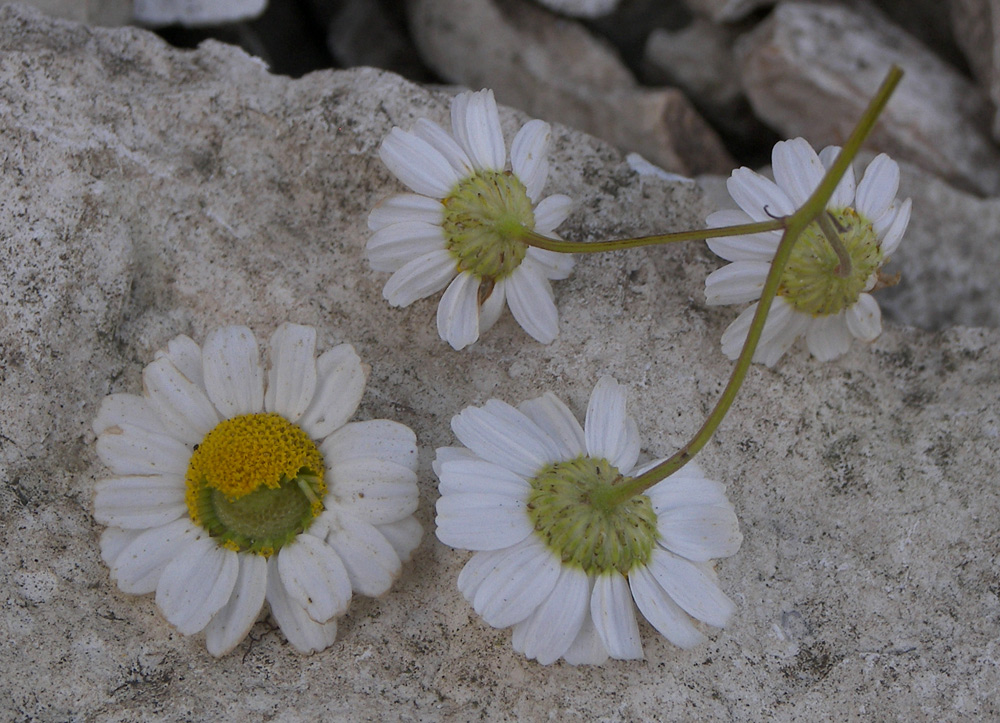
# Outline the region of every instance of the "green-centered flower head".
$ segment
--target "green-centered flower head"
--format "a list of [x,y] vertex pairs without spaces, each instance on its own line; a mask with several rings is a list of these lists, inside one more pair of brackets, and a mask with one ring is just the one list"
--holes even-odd
[[607,460],[581,456],[574,460],[550,464],[529,481],[532,489],[527,506],[528,514],[537,533],[551,551],[565,564],[580,568],[589,575],[616,571],[626,576],[635,566],[644,567],[648,562],[657,538],[657,518],[647,495],[638,495],[619,505],[609,505],[603,502],[604,494],[617,482],[623,481],[622,475]]
[[461,93],[451,101],[451,133],[426,119],[418,119],[410,131],[393,128],[380,146],[379,155],[393,174],[414,192],[388,198],[371,212],[368,222],[374,233],[365,247],[373,269],[392,273],[382,293],[392,306],[406,306],[446,288],[437,311],[438,333],[456,350],[472,344],[496,322],[506,304],[526,332],[541,343],[550,343],[558,334],[558,313],[549,281],[570,275],[573,257],[528,246],[521,241],[526,231],[550,236],[568,215],[572,202],[566,195],[541,196],[548,174],[549,124],[539,120],[528,121],[511,142],[509,162],[498,109],[491,90]]
[[482,170],[461,181],[442,202],[445,209],[442,225],[447,248],[457,261],[459,270],[470,272],[481,280],[481,297],[485,300],[490,294],[482,294],[483,286],[491,290],[496,282],[509,277],[525,258],[528,246],[520,240],[523,230],[534,228],[534,212],[525,187],[518,178],[509,172]]
[[[821,219],[812,222],[798,237],[786,265],[753,360],[769,365],[775,364],[799,337],[804,336],[810,352],[821,361],[831,360],[847,351],[853,338],[872,342],[881,332],[881,312],[872,294],[883,279],[881,269],[899,245],[910,217],[911,200],[897,201],[899,168],[888,156],[881,154],[871,161],[859,183],[850,167],[835,190]],[[805,203],[841,150],[831,145],[817,154],[803,138],[776,143],[772,154],[773,182],[745,167],[735,170],[726,185],[740,209],[715,212],[706,219],[710,226],[719,227],[789,216]],[[778,231],[712,239],[707,244],[718,255],[732,262],[710,274],[705,283],[708,304],[739,304],[758,300],[782,233]],[[722,350],[731,360],[740,355],[757,303],[744,310],[722,336]]]
[[191,456],[186,476],[187,489],[185,499],[191,519],[203,527],[226,548],[269,556],[307,529],[324,508],[322,500],[326,492],[323,457],[315,444],[302,429],[276,414],[259,413],[238,416],[222,422],[209,432]]

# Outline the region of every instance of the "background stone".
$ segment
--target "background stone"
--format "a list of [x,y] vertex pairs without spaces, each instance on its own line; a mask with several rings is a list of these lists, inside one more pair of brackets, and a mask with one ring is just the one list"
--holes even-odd
[[843,7],[802,2],[781,3],[770,17],[738,41],[737,52],[744,88],[758,116],[786,137],[805,136],[815,147],[842,142],[891,64],[901,65],[906,74],[871,138],[871,146],[915,163],[957,185],[988,195],[1000,192],[1000,152],[989,137],[989,122],[992,112],[984,95],[969,81],[871,9],[862,14]]
[[642,89],[609,46],[588,34],[582,25],[557,17],[524,0],[412,0],[409,4],[411,28],[425,62],[446,79],[473,89],[491,87],[500,102],[516,106],[531,114],[562,122],[589,132],[628,151],[636,151],[667,170],[687,175],[702,172],[722,172],[733,163],[718,137],[680,91],[673,89]]
[[249,19],[259,16],[266,8],[267,0],[134,0],[134,19],[139,23],[155,26],[178,24],[183,26],[192,27],[230,23]]
[[[730,417],[699,459],[714,477],[727,483],[746,538],[740,553],[718,565],[722,586],[739,606],[731,626],[694,651],[678,651],[642,624],[647,660],[595,668],[543,667],[512,653],[509,632],[491,630],[465,605],[453,583],[468,554],[447,549],[433,538],[433,447],[454,443],[446,420],[462,407],[496,397],[515,403],[552,389],[582,415],[594,381],[607,372],[628,385],[646,456],[669,454],[699,425],[730,370],[717,339],[737,310],[704,306],[703,277],[719,264],[700,244],[581,258],[571,279],[556,285],[562,335],[549,347],[532,342],[507,315],[479,344],[459,354],[440,341],[433,326],[436,298],[394,310],[380,297],[387,275],[372,272],[362,258],[368,209],[401,188],[377,159],[376,146],[392,126],[447,118],[447,97],[373,70],[315,73],[297,81],[276,77],[238,50],[212,42],[193,52],[174,51],[145,31],[88,29],[8,7],[0,10],[0,208],[2,313],[0,543],[0,720],[283,720],[654,719],[789,720],[997,718],[998,711],[998,580],[1000,332],[959,328],[936,334],[890,327],[873,346],[857,345],[838,362],[820,366],[799,349],[774,370],[754,367]],[[428,535],[396,587],[381,600],[355,599],[333,647],[319,655],[300,657],[263,618],[233,654],[215,661],[198,638],[180,637],[159,616],[152,598],[123,595],[108,580],[91,514],[94,481],[103,475],[89,426],[105,393],[140,390],[140,368],[175,334],[201,339],[220,323],[247,323],[263,338],[285,319],[317,325],[322,347],[349,339],[374,370],[358,418],[390,417],[414,427],[421,444],[419,515]],[[636,173],[613,148],[556,124],[549,191],[572,194],[578,208],[560,231],[576,240],[697,226],[707,211],[695,186]],[[527,116],[502,110],[508,140]]]

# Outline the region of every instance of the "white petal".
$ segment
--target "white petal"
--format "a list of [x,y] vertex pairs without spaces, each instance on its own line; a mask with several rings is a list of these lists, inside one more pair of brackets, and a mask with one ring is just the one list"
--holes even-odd
[[649,570],[659,584],[684,611],[696,618],[716,627],[724,627],[735,608],[734,604],[722,593],[715,580],[697,565],[660,548],[654,548],[648,566]]
[[544,396],[521,403],[517,408],[540,427],[559,446],[560,460],[570,460],[586,454],[586,443],[583,429],[569,408],[551,392],[547,392]]
[[118,427],[124,424],[150,432],[165,434],[166,430],[161,422],[159,414],[149,400],[141,396],[129,394],[113,394],[104,398],[92,426],[95,434],[100,435],[112,427]]
[[203,350],[203,364],[206,389],[208,396],[225,418],[246,414],[259,413],[263,408],[264,391],[263,386],[263,370],[260,363],[259,351],[255,337],[249,328],[242,326],[233,326],[213,330],[206,339]]
[[168,342],[166,349],[157,351],[154,355],[154,359],[159,359],[165,357],[186,377],[204,391],[203,362],[201,349],[193,340],[185,335],[179,335]]
[[632,468],[638,455],[639,440],[637,430],[629,430],[635,423],[626,413],[627,389],[608,376],[600,378],[593,391],[588,406],[584,427],[587,452],[590,457],[606,459],[621,472],[627,474]]
[[496,628],[505,628],[525,620],[546,599],[556,584],[560,571],[560,561],[533,536],[514,546],[490,552],[477,552],[459,575],[458,588],[487,623]]
[[197,539],[188,546],[164,568],[156,587],[156,602],[166,619],[183,634],[193,634],[204,629],[211,619],[229,600],[237,579],[239,568],[237,553],[221,547],[211,538],[205,536]]
[[[828,204],[828,208],[835,209],[840,209],[853,206],[855,197],[856,185],[855,173],[852,166],[848,166],[844,175],[835,190]],[[842,149],[838,146],[828,146],[820,152],[819,157],[825,169],[829,171]]]
[[550,343],[559,335],[558,314],[550,285],[537,265],[533,264],[529,258],[525,258],[509,278],[506,285],[507,301],[513,315],[520,325],[531,337],[544,344]]
[[[436,534],[443,543],[456,548],[475,550],[493,550],[508,547],[525,539],[534,529],[525,507],[531,487],[521,480],[518,484],[495,477],[479,477],[475,471],[467,472],[465,468],[476,464],[480,470],[485,462],[453,462],[444,466],[441,487],[442,496],[437,501]],[[456,488],[469,491],[457,492]]]
[[256,621],[263,606],[267,584],[267,562],[264,557],[253,554],[242,554],[237,556],[239,564],[238,575],[230,599],[215,615],[205,628],[207,649],[214,656],[219,657],[232,651],[246,636]]
[[373,458],[388,461],[415,471],[417,467],[417,457],[416,438],[412,430],[404,425],[390,420],[370,420],[346,424],[325,439],[321,446],[321,451],[330,464],[361,458]]
[[95,485],[94,516],[99,523],[125,529],[144,529],[162,526],[182,516],[186,511],[185,497],[186,487],[183,476],[175,475],[158,476],[131,476],[101,480]]
[[833,360],[848,351],[851,341],[851,335],[848,330],[844,312],[838,314],[818,317],[812,320],[806,335],[806,342],[810,353],[822,362]]
[[198,443],[219,421],[219,417],[211,401],[199,387],[185,376],[164,356],[146,366],[143,372],[143,383],[145,394],[159,414],[160,419],[170,435],[192,445]]
[[659,515],[672,509],[689,505],[723,505],[728,504],[723,484],[707,479],[697,462],[692,461],[647,491],[655,512]]
[[506,149],[500,126],[498,111],[492,90],[485,89],[478,92],[469,92],[461,93],[452,100],[451,115],[454,135],[477,169],[504,170],[506,159]]
[[636,567],[629,574],[630,588],[637,607],[649,623],[673,644],[685,649],[694,647],[704,642],[706,638],[695,626],[690,618],[670,597],[657,582],[648,569],[644,567]]
[[297,422],[312,402],[317,382],[317,366],[315,358],[316,328],[285,322],[276,329],[269,340],[271,365],[264,402],[265,410],[279,414],[291,422]]
[[346,342],[325,352],[316,360],[317,382],[313,399],[298,422],[312,439],[322,439],[343,426],[355,413],[362,397],[370,368],[363,364],[352,346]]
[[706,218],[706,226],[709,228],[718,228],[753,223],[753,219],[744,211],[737,209],[723,209],[709,214]]
[[189,448],[181,442],[164,434],[152,433],[128,424],[121,424],[107,429],[97,439],[96,450],[102,461],[116,475],[179,475],[183,476],[186,472],[191,453]]
[[437,309],[437,326],[440,337],[451,345],[454,349],[459,350],[476,341],[479,337],[479,307],[478,298],[480,279],[471,273],[462,271],[450,284],[442,297]]
[[490,294],[483,303],[479,310],[479,332],[480,336],[486,333],[496,323],[505,307],[506,293],[506,280],[501,280],[496,282]]
[[316,622],[309,617],[304,608],[291,598],[282,583],[278,568],[278,555],[268,561],[266,598],[269,604],[272,615],[291,645],[298,651],[305,654],[321,651],[332,645],[336,638],[337,627],[335,618],[321,624]]
[[873,341],[881,334],[881,314],[879,305],[872,295],[862,293],[855,304],[846,310],[845,315],[847,328],[853,336],[867,342]]
[[376,232],[391,225],[406,223],[414,223],[434,225],[440,226],[444,213],[444,208],[439,200],[416,194],[405,193],[392,196],[378,203],[369,215],[368,220],[369,229]]
[[498,400],[489,400],[482,408],[468,407],[452,419],[451,427],[459,441],[486,461],[493,462],[526,478],[534,476],[541,467],[559,458],[559,447],[534,422],[511,406]]
[[512,641],[514,649],[544,665],[553,663],[565,654],[576,638],[589,611],[589,600],[590,586],[587,575],[579,569],[565,567],[561,569],[559,577],[552,591],[531,616],[515,626]]
[[377,231],[366,244],[366,255],[372,268],[377,271],[395,272],[407,263],[434,251],[445,248],[445,240],[442,226],[421,221],[407,221],[386,226]]
[[[142,530],[127,530],[108,526],[102,533],[99,542],[102,560],[107,564],[109,568],[114,568],[121,553],[135,540],[146,531]],[[154,581],[151,589],[155,589],[155,581]]]
[[361,594],[372,597],[380,596],[388,590],[401,571],[401,562],[393,547],[374,526],[347,513],[340,513],[336,524],[332,525],[326,541],[336,552],[345,567],[350,580],[351,588]]
[[428,143],[444,157],[460,176],[471,176],[475,170],[472,162],[453,137],[438,125],[426,119],[422,118],[417,120],[411,130],[412,134]]
[[734,201],[755,221],[765,221],[792,214],[796,210],[785,193],[772,181],[744,167],[733,171],[727,182],[727,187]]
[[763,330],[758,348],[754,355],[754,361],[771,367],[781,358],[800,336],[806,333],[812,321],[812,316],[797,311],[778,297],[775,301],[769,314]]
[[383,524],[397,521],[413,513],[417,507],[418,492],[415,473],[409,468],[387,461],[368,458],[362,459],[328,461],[328,483],[330,491],[340,503],[365,520],[374,524]]
[[525,124],[516,135],[511,145],[511,164],[514,175],[523,183],[532,202],[537,202],[546,181],[548,173],[548,151],[551,139],[551,128],[548,123],[540,120],[532,120]]
[[898,248],[909,222],[911,213],[911,199],[906,199],[893,217],[892,223],[880,239],[881,250],[885,258],[889,257]]
[[731,360],[735,360],[741,352],[754,316],[759,304],[755,302],[742,312],[738,316],[727,328],[721,336],[721,350]]
[[732,506],[728,504],[722,505],[691,505],[674,508],[657,515],[657,530],[660,536],[659,543],[674,553],[694,561],[704,561],[731,556],[738,551],[742,541],[737,519]]
[[575,264],[575,260],[572,254],[550,251],[532,247],[527,250],[526,255],[532,263],[548,280],[559,280],[567,278],[570,274]]
[[462,460],[467,461],[481,461],[478,455],[464,447],[457,447],[441,447],[436,449],[435,458],[432,462],[432,468],[435,474],[440,477],[442,473],[443,465],[449,462]]
[[424,533],[420,524],[412,515],[399,520],[391,523],[376,525],[376,529],[381,533],[392,546],[400,561],[406,563],[410,558],[412,553],[418,546]]
[[311,619],[322,624],[346,611],[352,595],[351,583],[344,565],[336,551],[320,539],[308,534],[302,534],[278,552],[278,571],[285,589],[292,601],[302,607]]
[[614,659],[643,659],[643,653],[630,590],[625,578],[620,573],[616,573],[598,575],[595,581],[590,603],[590,611],[593,622],[604,646]]
[[706,277],[706,303],[710,305],[739,304],[759,299],[771,264],[764,261],[736,261],[714,271]]
[[[717,255],[729,261],[742,261],[765,262],[770,263],[780,242],[781,234],[777,231],[747,235],[740,235],[707,239],[707,245]],[[712,214],[708,219],[712,218],[718,214]],[[732,212],[741,214],[743,212]]]
[[394,127],[382,142],[379,151],[380,158],[394,175],[412,190],[419,194],[442,200],[463,177],[461,176],[444,156],[425,140]]
[[810,144],[801,137],[790,140],[777,142],[772,152],[772,168],[777,185],[788,195],[789,199],[795,207],[802,206],[821,181],[825,170],[818,156]]
[[442,249],[424,255],[407,263],[391,276],[383,290],[383,296],[392,306],[407,306],[417,300],[430,296],[446,286],[458,271],[457,262],[450,252]]
[[547,197],[538,203],[534,210],[535,226],[533,230],[539,234],[546,235],[555,230],[571,213],[574,201],[567,195],[558,194]]
[[898,188],[900,175],[898,165],[887,155],[883,153],[875,157],[866,169],[861,181],[857,186],[855,208],[859,214],[870,221],[874,221],[887,211],[895,198]]
[[601,665],[608,659],[609,655],[594,625],[591,615],[586,615],[576,638],[570,647],[564,654],[564,658],[569,665]]
[[445,462],[439,466],[440,492],[442,496],[457,494],[470,495],[500,495],[510,498],[511,502],[526,500],[531,490],[530,484],[520,475],[499,465],[476,458],[474,459],[456,459]]
[[183,554],[187,547],[204,534],[203,530],[192,523],[189,518],[183,517],[161,527],[148,530],[135,537],[115,558],[114,564],[110,564],[112,579],[116,581],[122,591],[131,594],[144,594],[155,591],[163,570],[170,561]]

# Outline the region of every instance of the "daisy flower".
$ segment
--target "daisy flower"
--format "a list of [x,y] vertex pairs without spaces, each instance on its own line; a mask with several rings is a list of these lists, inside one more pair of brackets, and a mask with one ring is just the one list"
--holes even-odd
[[511,171],[506,168],[507,153],[494,97],[491,90],[460,93],[451,104],[452,134],[426,119],[419,119],[409,132],[394,127],[380,147],[380,157],[392,173],[415,192],[393,196],[376,207],[369,216],[369,227],[375,232],[367,244],[367,255],[374,270],[393,272],[382,293],[392,306],[405,306],[447,287],[436,311],[439,335],[457,350],[472,344],[496,322],[506,302],[517,321],[531,337],[548,344],[558,335],[558,314],[549,280],[567,278],[574,263],[571,256],[527,246],[520,239],[523,228],[558,239],[552,232],[568,215],[572,200],[563,194],[541,198],[548,172],[549,124],[535,119],[522,126],[511,144]]
[[315,357],[316,329],[285,323],[270,336],[271,366],[265,375],[254,334],[246,327],[224,327],[209,334],[202,349],[186,335],[173,339],[143,371],[143,395],[114,394],[105,398],[95,421],[98,455],[114,476],[97,482],[94,506],[97,521],[108,526],[101,539],[101,553],[121,591],[133,594],[156,593],[155,601],[167,620],[186,636],[204,630],[208,649],[216,657],[231,651],[249,632],[265,603],[292,647],[304,653],[326,649],[336,639],[336,618],[345,612],[353,592],[375,597],[387,591],[421,538],[421,528],[412,515],[417,503],[415,436],[409,428],[387,419],[348,423],[361,399],[368,372],[350,344],[341,344]]
[[[766,321],[754,359],[771,367],[801,335],[811,354],[824,362],[846,353],[853,338],[872,342],[881,332],[881,311],[871,293],[885,280],[879,272],[899,245],[910,218],[911,201],[898,202],[899,166],[883,153],[872,160],[859,183],[849,167],[827,205],[827,214],[852,264],[847,275],[840,274],[840,259],[815,221],[798,238]],[[802,137],[777,143],[771,156],[775,183],[745,167],[734,171],[727,183],[730,194],[741,210],[718,211],[706,220],[710,228],[755,222],[792,214],[813,192],[841,149],[830,145],[818,155]],[[713,272],[706,279],[707,303],[714,305],[743,303],[758,300],[782,234],[778,231],[764,233],[707,240],[713,252],[732,263]],[[741,351],[757,306],[756,302],[740,314],[722,336],[722,351],[733,360]]]
[[560,400],[550,393],[514,407],[497,400],[466,409],[452,419],[452,428],[464,448],[439,448],[434,467],[440,479],[441,496],[437,504],[437,536],[447,546],[476,551],[459,575],[458,589],[488,624],[499,629],[513,626],[513,648],[545,665],[562,658],[572,664],[600,664],[609,657],[634,660],[643,656],[634,605],[665,638],[685,649],[705,640],[694,619],[722,628],[735,608],[720,589],[710,560],[735,554],[742,541],[734,511],[721,484],[708,480],[693,462],[642,494],[616,506],[601,503],[602,492],[653,467],[654,463],[635,469],[641,443],[635,422],[626,413],[626,390],[608,376],[599,381],[590,398],[584,428]]

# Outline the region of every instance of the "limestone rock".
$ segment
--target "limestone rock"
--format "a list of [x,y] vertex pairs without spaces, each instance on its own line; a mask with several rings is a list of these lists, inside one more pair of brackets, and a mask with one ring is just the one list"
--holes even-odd
[[132,8],[133,0],[16,0],[24,4],[32,6],[41,11],[54,17],[95,25],[106,26],[121,26],[129,23],[132,16]]
[[732,161],[713,130],[705,123],[680,91],[672,89],[642,89],[611,49],[591,36],[582,26],[550,14],[522,0],[413,0],[409,6],[412,31],[425,62],[448,80],[475,89],[491,87],[499,101],[520,108],[534,116],[578,127],[628,150],[638,152],[669,171],[689,175],[700,172],[724,172],[732,167]]
[[731,22],[740,20],[756,10],[774,5],[777,0],[684,0],[692,12],[711,19],[717,22]]
[[586,18],[594,18],[603,16],[613,12],[621,0],[535,0],[540,4],[554,11],[568,16]]
[[267,5],[267,0],[134,0],[134,18],[137,22],[152,26],[161,26],[175,24],[191,27],[229,23],[252,19],[263,13]]
[[862,14],[842,7],[802,2],[780,4],[768,19],[738,42],[737,52],[744,88],[758,116],[786,137],[805,136],[815,147],[842,142],[891,65],[898,64],[907,72],[871,138],[871,146],[902,159],[909,160],[959,186],[985,194],[1000,193],[1000,150],[990,141],[988,126],[991,110],[985,97],[976,87],[903,32],[873,11]]
[[[690,652],[674,648],[643,624],[646,659],[590,668],[536,665],[510,650],[510,633],[491,629],[475,616],[454,585],[467,555],[446,548],[433,537],[432,448],[455,443],[446,420],[465,406],[493,397],[516,403],[552,389],[581,415],[596,378],[609,372],[627,385],[647,456],[670,454],[699,424],[732,366],[719,352],[718,337],[737,312],[703,305],[703,277],[718,264],[700,244],[581,257],[572,276],[555,287],[562,333],[549,347],[532,342],[508,315],[469,351],[453,352],[434,330],[435,298],[394,310],[380,296],[387,275],[373,272],[363,258],[367,211],[401,187],[377,159],[377,145],[392,126],[448,118],[448,97],[371,69],[277,78],[239,50],[209,41],[195,51],[177,51],[143,30],[84,28],[9,6],[0,9],[0,125],[5,173],[0,174],[0,295],[4,320],[0,330],[0,591],[0,720],[381,720],[552,719],[649,720],[670,716],[721,720],[866,719],[998,718],[996,558],[1000,467],[1000,332],[958,328],[939,334],[889,327],[877,342],[823,366],[797,351],[775,369],[754,368],[721,432],[698,457],[711,475],[727,484],[746,537],[740,553],[717,566],[722,587],[738,605],[730,626]],[[315,324],[323,347],[349,339],[373,371],[358,417],[396,419],[413,427],[421,444],[419,516],[429,534],[397,585],[380,600],[356,598],[331,649],[313,656],[296,655],[265,616],[229,657],[212,659],[200,639],[180,636],[159,616],[152,598],[122,595],[108,579],[91,513],[94,481],[104,474],[93,450],[91,422],[105,393],[140,390],[140,372],[155,350],[179,332],[201,339],[217,324],[246,323],[264,338],[284,320]],[[694,185],[638,174],[604,142],[556,125],[549,190],[573,195],[579,206],[560,232],[582,240],[696,227],[707,212]],[[527,116],[505,108],[501,116],[508,140]]]
[[993,137],[1000,143],[1000,0],[955,0],[952,4],[952,19],[956,38],[967,58],[974,73],[988,93],[995,109],[993,128]]

